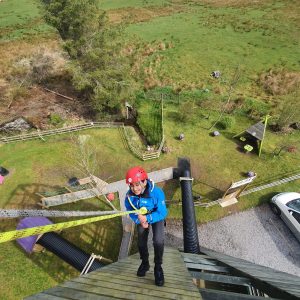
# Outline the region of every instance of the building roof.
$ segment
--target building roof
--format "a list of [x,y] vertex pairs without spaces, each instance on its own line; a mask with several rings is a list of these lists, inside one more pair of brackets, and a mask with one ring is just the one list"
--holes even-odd
[[263,138],[265,127],[265,126],[262,121],[261,121],[251,126],[245,131],[254,137],[259,140],[262,140]]

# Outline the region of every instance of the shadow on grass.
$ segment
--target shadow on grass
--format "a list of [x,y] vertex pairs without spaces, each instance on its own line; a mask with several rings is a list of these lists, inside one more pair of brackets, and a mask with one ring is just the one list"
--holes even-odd
[[178,188],[180,188],[179,181],[176,179],[171,179],[163,182],[165,183],[161,184],[163,190],[165,194],[166,199],[173,199],[175,193]]
[[[123,232],[122,227],[122,222],[121,218],[115,218],[99,222],[93,223],[68,229],[59,233],[65,239],[74,244],[87,253],[94,253],[100,255],[113,261],[117,260]],[[79,275],[78,271],[63,261],[58,257],[46,250],[42,252],[29,254],[25,253],[21,247],[15,241],[14,245],[20,252],[20,256],[24,255],[30,258],[32,262],[40,268],[56,281],[60,282]],[[23,184],[18,186],[12,191],[9,199],[7,208],[24,209],[42,209],[37,204],[40,198],[36,193],[40,191],[51,190],[59,188],[41,184],[33,184],[27,185]],[[55,210],[100,210],[104,208],[99,199],[92,199],[94,202],[89,199],[53,208]],[[19,222],[20,218],[8,219],[0,223],[0,230],[3,232],[14,230]],[[79,218],[48,218],[54,223],[70,221]],[[97,201],[100,203],[93,203]]]
[[268,178],[267,179],[263,179],[258,181],[255,181],[254,184],[251,184],[250,188],[256,187],[262,185],[270,183],[274,181],[278,181],[278,180],[292,176],[298,173],[300,173],[300,169],[298,168],[294,170],[288,172],[284,171],[280,173],[274,174],[268,174]]
[[[224,191],[215,186],[213,186],[209,184],[199,180],[197,180],[197,184],[200,184],[205,185],[205,186],[210,188],[211,190],[205,193],[201,193],[202,199],[205,200],[213,201],[222,197],[224,193]],[[198,192],[197,194],[199,194]]]

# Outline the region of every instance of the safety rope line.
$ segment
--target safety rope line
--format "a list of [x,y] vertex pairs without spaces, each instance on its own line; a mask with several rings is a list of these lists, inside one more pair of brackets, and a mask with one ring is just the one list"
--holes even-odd
[[127,198],[131,206],[134,210],[138,210],[137,209],[133,204],[131,200],[129,195],[128,194]]
[[0,218],[7,218],[28,217],[36,217],[40,216],[45,217],[69,217],[90,216],[94,216],[107,215],[116,213],[121,212],[116,210],[108,211],[70,211],[44,210],[18,209],[0,209]]
[[147,214],[147,209],[143,206],[140,210],[121,212],[114,214],[85,219],[59,223],[42,226],[40,226],[24,229],[0,233],[0,243],[11,241],[13,240],[30,236],[43,234],[48,232],[57,231],[64,229],[95,222],[109,219],[130,214],[134,213],[139,214]]

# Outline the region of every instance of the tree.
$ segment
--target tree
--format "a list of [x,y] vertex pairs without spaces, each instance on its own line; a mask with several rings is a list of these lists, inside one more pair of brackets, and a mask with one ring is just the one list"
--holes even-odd
[[90,32],[96,32],[94,31],[97,25],[95,21],[99,12],[97,5],[98,1],[94,0],[53,0],[49,1],[44,1],[46,10],[45,13],[45,18],[48,23],[57,29],[60,35],[63,40],[71,40],[75,41],[80,39],[85,36]]
[[46,4],[46,20],[58,30],[64,42],[64,47],[71,59],[71,64],[70,69],[73,75],[73,83],[75,88],[80,91],[82,96],[90,100],[93,108],[102,113],[116,114],[121,112],[126,100],[131,99],[137,86],[131,74],[131,68],[133,60],[132,54],[126,53],[124,50],[126,43],[123,37],[121,26],[112,26],[108,23],[108,19],[105,12],[98,10],[96,0],[53,0]]
[[290,126],[294,123],[300,122],[300,112],[299,89],[294,92],[289,94],[284,97],[284,106],[281,111],[276,123],[277,123],[278,130],[283,131],[287,130]]
[[228,82],[228,87],[226,103],[224,104],[223,105],[218,117],[214,122],[208,129],[209,130],[210,130],[216,126],[220,121],[222,119],[228,105],[231,100],[232,95],[237,84],[240,78],[241,72],[239,64],[235,69],[231,79],[229,83]]
[[[73,135],[71,138],[73,146],[73,154],[71,157],[72,162],[71,164],[76,172],[78,172],[81,176],[89,178],[90,180],[89,184],[91,188],[90,191],[97,198],[101,200],[101,195],[105,187],[105,181],[101,181],[100,177],[96,180],[95,174],[97,169],[101,169],[101,160],[97,155],[96,150],[93,144],[89,140],[89,135],[83,135],[77,136]],[[105,195],[103,195],[106,204],[110,206],[112,209],[117,211],[117,208],[109,201]],[[93,189],[97,190],[98,192],[93,193]]]

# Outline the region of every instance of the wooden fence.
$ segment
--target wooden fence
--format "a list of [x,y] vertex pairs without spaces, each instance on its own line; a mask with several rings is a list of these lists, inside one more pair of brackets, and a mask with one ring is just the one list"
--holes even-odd
[[87,129],[98,128],[118,128],[122,129],[128,147],[131,152],[140,159],[144,161],[146,160],[158,158],[160,156],[164,142],[164,135],[158,149],[153,151],[143,151],[139,149],[133,144],[126,131],[126,128],[123,122],[92,122],[84,124],[61,128],[49,130],[42,131],[38,130],[34,132],[18,135],[4,137],[0,138],[0,143],[7,143],[25,141],[33,139],[41,139],[45,141],[44,137],[47,136],[62,134],[74,132]]

